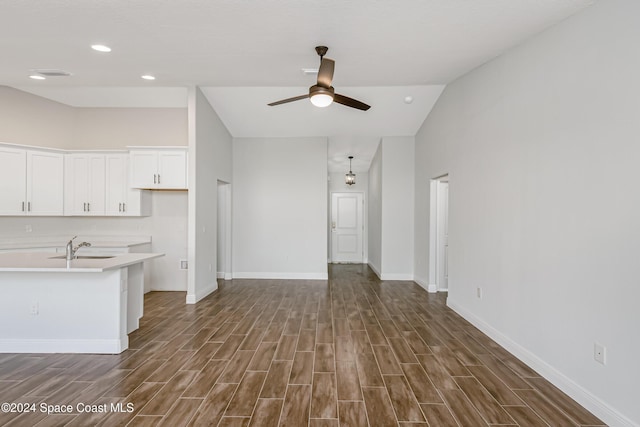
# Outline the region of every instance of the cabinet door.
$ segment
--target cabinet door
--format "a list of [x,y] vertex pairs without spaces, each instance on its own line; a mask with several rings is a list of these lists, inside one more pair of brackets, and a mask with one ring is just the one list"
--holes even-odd
[[186,163],[187,164],[186,152],[182,150],[177,151],[158,151],[158,188],[169,189],[187,189]]
[[28,206],[27,211],[27,215],[63,215],[64,178],[64,158],[62,154],[27,150],[27,202]]
[[135,188],[148,189],[157,187],[157,167],[158,161],[157,152],[151,151],[130,151],[130,187]]
[[148,196],[146,191],[130,188],[128,176],[129,174],[129,156],[126,154],[115,154],[106,156],[106,174],[107,178],[106,193],[106,215],[115,216],[142,216],[150,214],[150,205]]
[[99,154],[101,155],[89,155],[89,179],[88,179],[90,187],[89,196],[87,202],[87,214],[93,216],[105,214],[105,197],[106,185],[105,162],[105,155]]
[[65,203],[64,210],[66,215],[85,215],[87,211],[86,207],[90,192],[89,171],[90,166],[88,157],[82,155],[73,154],[65,156]]
[[25,150],[0,147],[0,215],[25,215],[26,206],[26,154]]
[[68,215],[79,215],[83,216],[94,215],[104,215],[105,211],[105,155],[101,154],[70,154],[65,157],[65,213]]
[[126,155],[107,155],[106,160],[106,175],[107,179],[106,188],[106,207],[105,211],[106,215],[123,215],[123,205],[126,201],[125,192],[128,186],[128,164]]

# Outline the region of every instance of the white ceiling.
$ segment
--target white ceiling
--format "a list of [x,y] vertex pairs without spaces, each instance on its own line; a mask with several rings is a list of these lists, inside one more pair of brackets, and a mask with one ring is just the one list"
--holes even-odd
[[[326,136],[369,139],[386,135],[413,135],[430,110],[445,84],[594,2],[590,0],[276,0],[247,1],[227,0],[0,0],[0,83],[76,106],[185,107],[187,86],[199,85],[234,136]],[[371,104],[371,110],[362,113],[337,104],[320,111],[304,101],[268,108],[265,103],[306,93],[316,77],[303,75],[301,68],[317,68],[319,60],[313,48],[320,44],[329,46],[328,57],[337,61],[333,84],[337,92]],[[27,78],[32,69],[68,70],[72,77],[53,77],[39,83]],[[88,48],[96,43],[108,44],[114,51],[104,55]],[[142,81],[141,74],[155,74],[156,81]],[[414,96],[413,104],[402,103],[406,95]]]

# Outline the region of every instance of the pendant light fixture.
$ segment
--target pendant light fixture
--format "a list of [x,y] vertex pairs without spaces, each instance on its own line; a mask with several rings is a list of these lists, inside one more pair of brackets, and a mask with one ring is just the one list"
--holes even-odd
[[356,183],[355,179],[355,175],[352,171],[351,163],[353,158],[353,156],[348,156],[350,163],[349,171],[346,175],[345,173],[345,183],[350,186]]

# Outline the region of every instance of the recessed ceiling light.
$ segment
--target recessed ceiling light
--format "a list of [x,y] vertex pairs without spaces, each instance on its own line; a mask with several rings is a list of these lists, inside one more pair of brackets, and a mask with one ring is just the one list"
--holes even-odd
[[111,48],[105,45],[95,44],[91,46],[92,49],[101,52],[111,52]]
[[147,80],[155,80],[155,77],[152,75],[142,75],[141,78]]
[[47,79],[45,77],[40,75],[35,75],[36,74],[28,76],[32,79],[37,80],[43,80]]
[[411,104],[413,101],[413,97],[411,96],[407,96],[404,98],[404,102],[407,104]]

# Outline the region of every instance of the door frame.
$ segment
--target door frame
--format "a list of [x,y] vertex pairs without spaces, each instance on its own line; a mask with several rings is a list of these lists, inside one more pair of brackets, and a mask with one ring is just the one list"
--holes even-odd
[[[429,230],[429,282],[427,292],[434,293],[439,291],[444,292],[448,292],[448,285],[444,289],[439,279],[439,270],[443,267],[439,267],[441,260],[438,256],[439,250],[439,238],[440,230],[444,225],[445,221],[439,220],[439,210],[440,206],[439,189],[442,182],[449,182],[449,173],[438,176],[430,180],[430,207]],[[448,222],[448,218],[450,218],[449,210],[447,209],[446,225]],[[447,194],[447,208],[449,205],[448,192]]]
[[368,206],[366,198],[366,193],[363,191],[329,191],[329,211],[327,228],[328,236],[328,262],[333,264],[333,235],[331,226],[333,209],[333,194],[361,194],[363,203],[362,204],[362,264],[368,264],[368,249],[367,245],[368,237],[368,227],[367,223],[368,215]]
[[[232,230],[231,217],[231,184],[217,179],[217,225],[218,229],[216,242],[217,247],[216,250],[217,258],[222,260],[222,265],[219,265],[216,259],[216,275],[217,279],[232,280],[232,266],[231,235]],[[218,248],[222,248],[222,254],[218,254]],[[220,234],[218,231],[223,231]]]

